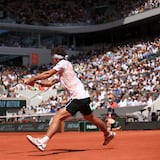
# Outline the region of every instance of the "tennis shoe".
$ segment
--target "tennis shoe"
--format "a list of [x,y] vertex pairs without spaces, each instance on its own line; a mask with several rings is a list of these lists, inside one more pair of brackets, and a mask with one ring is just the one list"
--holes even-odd
[[32,136],[28,135],[27,134],[27,138],[29,141],[31,143],[41,151],[44,151],[46,147],[47,144],[42,143],[40,138],[33,138]]
[[116,133],[111,131],[109,134],[110,135],[104,135],[104,141],[103,145],[106,145],[115,137]]

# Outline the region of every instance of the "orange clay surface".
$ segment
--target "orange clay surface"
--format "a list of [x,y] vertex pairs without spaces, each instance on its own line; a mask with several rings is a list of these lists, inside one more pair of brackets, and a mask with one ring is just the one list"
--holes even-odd
[[26,134],[30,134],[36,137],[41,137],[44,133],[36,133],[38,132],[32,133],[28,132],[16,133],[0,133],[0,160],[160,160],[160,130],[158,131],[118,131],[115,139],[110,142],[107,146],[102,146],[103,138],[103,134],[100,132],[71,132],[57,133],[54,137],[49,143],[45,151],[43,152],[37,150],[34,146],[30,144],[26,138]]

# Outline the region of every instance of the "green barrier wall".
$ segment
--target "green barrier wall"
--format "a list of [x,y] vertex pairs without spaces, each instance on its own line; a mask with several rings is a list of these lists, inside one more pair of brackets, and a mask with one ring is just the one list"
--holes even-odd
[[64,126],[64,131],[79,131],[80,129],[80,125],[79,121],[73,120],[69,121],[65,121]]
[[80,126],[80,131],[85,132],[94,131],[98,131],[99,130],[96,126],[89,122],[85,121],[81,121],[79,122]]
[[64,130],[65,131],[78,131],[85,132],[88,131],[86,132],[93,131],[98,131],[99,130],[96,126],[91,123],[87,121],[76,121],[72,120],[70,121],[65,121]]

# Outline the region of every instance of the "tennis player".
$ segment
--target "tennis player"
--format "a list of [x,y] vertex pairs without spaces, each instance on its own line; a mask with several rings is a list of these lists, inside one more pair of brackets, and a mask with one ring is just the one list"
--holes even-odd
[[[28,85],[33,85],[36,83],[45,86],[49,87],[60,81],[60,82],[66,90],[68,94],[70,99],[68,103],[64,106],[66,107],[60,109],[53,117],[53,119],[45,135],[41,138],[35,138],[30,135],[27,135],[27,139],[35,146],[41,151],[44,151],[50,139],[54,136],[58,129],[62,121],[68,118],[69,117],[74,116],[78,111],[83,115],[84,119],[90,122],[98,127],[104,134],[104,140],[103,145],[107,145],[115,136],[115,132],[109,131],[108,131],[106,126],[104,122],[101,119],[94,116],[90,107],[90,101],[91,103],[90,97],[88,91],[84,89],[84,85],[76,75],[73,68],[72,64],[67,60],[65,58],[67,54],[66,54],[65,50],[61,48],[51,50],[52,60],[55,65],[51,70],[45,71],[33,77],[26,80],[25,79],[25,84]],[[59,80],[47,80],[48,78],[53,76],[54,74],[58,74]]]

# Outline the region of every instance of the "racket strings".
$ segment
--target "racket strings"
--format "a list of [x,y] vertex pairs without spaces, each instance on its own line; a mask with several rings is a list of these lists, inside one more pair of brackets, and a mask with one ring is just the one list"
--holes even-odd
[[11,87],[14,87],[19,84],[24,83],[24,79],[22,78],[25,76],[18,74],[20,73],[14,72],[15,78],[15,79],[11,85]]

